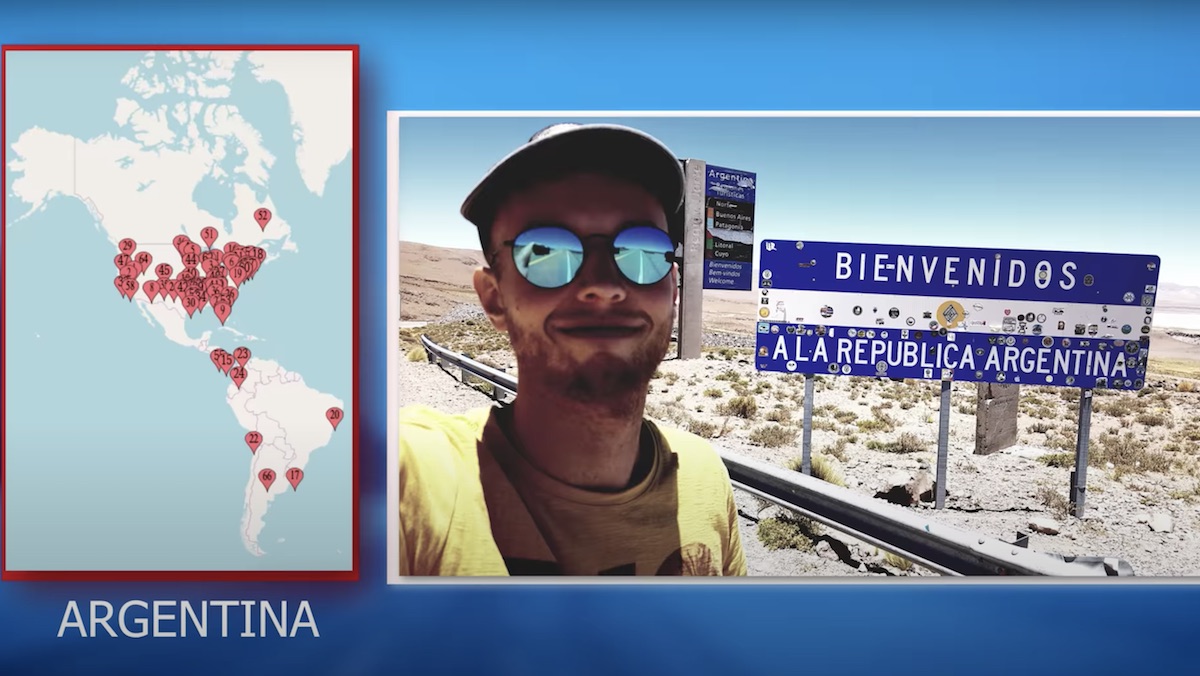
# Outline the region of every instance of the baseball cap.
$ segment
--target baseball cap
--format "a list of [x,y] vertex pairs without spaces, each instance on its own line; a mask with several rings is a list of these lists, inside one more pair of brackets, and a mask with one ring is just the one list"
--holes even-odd
[[683,227],[681,210],[685,188],[685,179],[681,161],[662,143],[648,134],[626,126],[607,124],[558,123],[539,130],[524,144],[510,153],[491,168],[467,197],[460,210],[461,214],[478,228],[481,245],[487,251],[491,229],[497,210],[508,196],[540,181],[576,173],[593,172],[629,180],[645,189],[661,203],[667,216],[668,230],[676,245],[682,241]]

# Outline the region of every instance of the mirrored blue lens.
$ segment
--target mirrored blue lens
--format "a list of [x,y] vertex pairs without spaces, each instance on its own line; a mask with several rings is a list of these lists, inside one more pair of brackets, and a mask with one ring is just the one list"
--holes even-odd
[[555,227],[538,227],[523,232],[513,241],[513,256],[516,267],[520,274],[533,285],[544,288],[558,288],[569,284],[575,277],[582,263],[584,251],[580,239],[568,230]]
[[639,226],[622,231],[614,240],[614,259],[618,268],[627,279],[636,284],[643,285],[655,284],[660,281],[670,272],[673,262],[674,245],[669,235],[659,228],[648,226]]

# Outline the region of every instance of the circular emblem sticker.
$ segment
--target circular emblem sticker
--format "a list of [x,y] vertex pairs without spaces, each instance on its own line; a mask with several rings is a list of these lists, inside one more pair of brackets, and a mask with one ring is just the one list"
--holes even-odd
[[770,311],[767,307],[762,307],[759,311],[760,317],[765,318],[769,316],[770,315]]
[[786,368],[790,371],[794,371],[796,369],[797,365],[795,361],[788,361],[786,364]]
[[1132,303],[1135,299],[1135,295],[1131,292],[1126,292],[1123,297],[1124,302],[1128,303]]
[[1090,274],[1086,274],[1083,279],[1084,285],[1089,287],[1094,284],[1094,276]]
[[846,364],[842,366],[842,373],[846,375],[850,374],[852,370],[852,368],[850,364]]
[[763,270],[761,274],[762,278],[766,280],[770,280],[772,278],[772,274],[771,270],[767,269],[769,270]]
[[952,300],[944,302],[940,305],[937,311],[937,322],[943,327],[949,329],[955,328],[961,323],[965,316],[965,310],[961,303]]

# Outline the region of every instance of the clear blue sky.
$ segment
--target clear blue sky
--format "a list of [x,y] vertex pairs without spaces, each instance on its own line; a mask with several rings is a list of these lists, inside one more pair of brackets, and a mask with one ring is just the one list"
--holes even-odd
[[[1162,257],[1161,282],[1200,286],[1200,118],[596,118],[566,117],[576,121],[611,121],[637,127],[661,139],[679,156],[757,173],[756,239],[786,239],[1154,254]],[[479,248],[473,227],[457,214],[462,200],[488,167],[539,129],[565,118],[400,118],[399,239],[447,247]]]

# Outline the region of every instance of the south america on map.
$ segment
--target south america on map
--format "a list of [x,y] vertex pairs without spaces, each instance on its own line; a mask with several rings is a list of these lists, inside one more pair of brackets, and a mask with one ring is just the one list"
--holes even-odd
[[354,182],[355,56],[353,48],[98,49],[9,47],[5,49],[4,200],[4,571],[29,575],[128,572],[206,574],[349,573],[354,566]]

